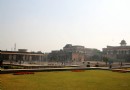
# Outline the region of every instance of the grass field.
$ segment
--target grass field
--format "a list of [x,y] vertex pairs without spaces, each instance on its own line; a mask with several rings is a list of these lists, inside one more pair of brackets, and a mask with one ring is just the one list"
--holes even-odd
[[69,71],[59,72],[36,72],[35,74],[23,75],[19,75],[5,74],[1,74],[0,77],[0,90],[130,90],[130,73],[124,73],[114,72],[102,70],[87,70],[84,72],[73,72]]

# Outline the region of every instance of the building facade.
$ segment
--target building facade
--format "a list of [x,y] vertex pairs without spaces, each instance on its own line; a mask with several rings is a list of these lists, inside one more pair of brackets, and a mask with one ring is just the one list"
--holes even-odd
[[25,49],[19,49],[19,51],[0,51],[1,55],[1,59],[5,62],[12,63],[10,64],[17,63],[21,64],[25,62],[29,63],[33,63],[39,61],[44,61],[45,57],[44,59],[44,54],[42,53],[26,52],[28,51]]
[[72,44],[68,44],[64,46],[62,51],[62,48],[61,50],[53,51],[49,54],[49,61],[54,62],[56,61],[57,62],[69,63],[74,64],[80,64],[86,61],[92,59],[89,57],[91,57],[97,53],[97,51],[96,53],[97,49],[85,48],[84,46],[76,45],[73,46]]
[[107,46],[107,48],[103,48],[103,53],[104,57],[107,57],[113,60],[118,61],[130,61],[130,46],[127,46],[127,44],[125,40],[123,40],[120,42],[120,46]]
[[85,48],[84,46],[76,45],[73,46],[72,44],[68,44],[64,46],[63,49],[55,51],[53,51],[50,53],[45,54],[39,51],[40,52],[27,52],[27,49],[20,49],[17,51],[0,51],[0,55],[1,61],[3,60],[4,62],[8,62],[12,64],[15,63],[13,64],[20,63],[18,64],[27,63],[31,63],[42,62],[42,63],[46,62],[50,62],[67,64],[80,64],[86,62],[84,61],[89,61],[90,59],[92,60],[91,56],[92,58],[95,55],[97,55],[97,51],[99,51],[97,49]]

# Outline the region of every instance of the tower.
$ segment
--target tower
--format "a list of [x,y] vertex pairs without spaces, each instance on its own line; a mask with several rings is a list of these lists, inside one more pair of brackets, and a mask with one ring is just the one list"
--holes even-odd
[[16,51],[16,42],[14,45],[14,51]]

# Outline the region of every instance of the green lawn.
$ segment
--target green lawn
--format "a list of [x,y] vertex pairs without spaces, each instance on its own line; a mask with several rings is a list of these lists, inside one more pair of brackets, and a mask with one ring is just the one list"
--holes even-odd
[[114,72],[102,70],[87,70],[84,72],[73,72],[69,71],[59,72],[36,72],[35,74],[25,75],[20,75],[4,74],[0,74],[0,85],[1,89],[0,90],[130,90],[130,73],[124,73]]

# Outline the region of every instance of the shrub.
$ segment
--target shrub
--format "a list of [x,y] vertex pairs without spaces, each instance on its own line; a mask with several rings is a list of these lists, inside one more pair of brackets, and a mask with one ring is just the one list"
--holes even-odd
[[87,65],[87,67],[90,67],[90,65]]
[[30,74],[34,74],[34,72],[17,72],[12,75],[19,75]]

